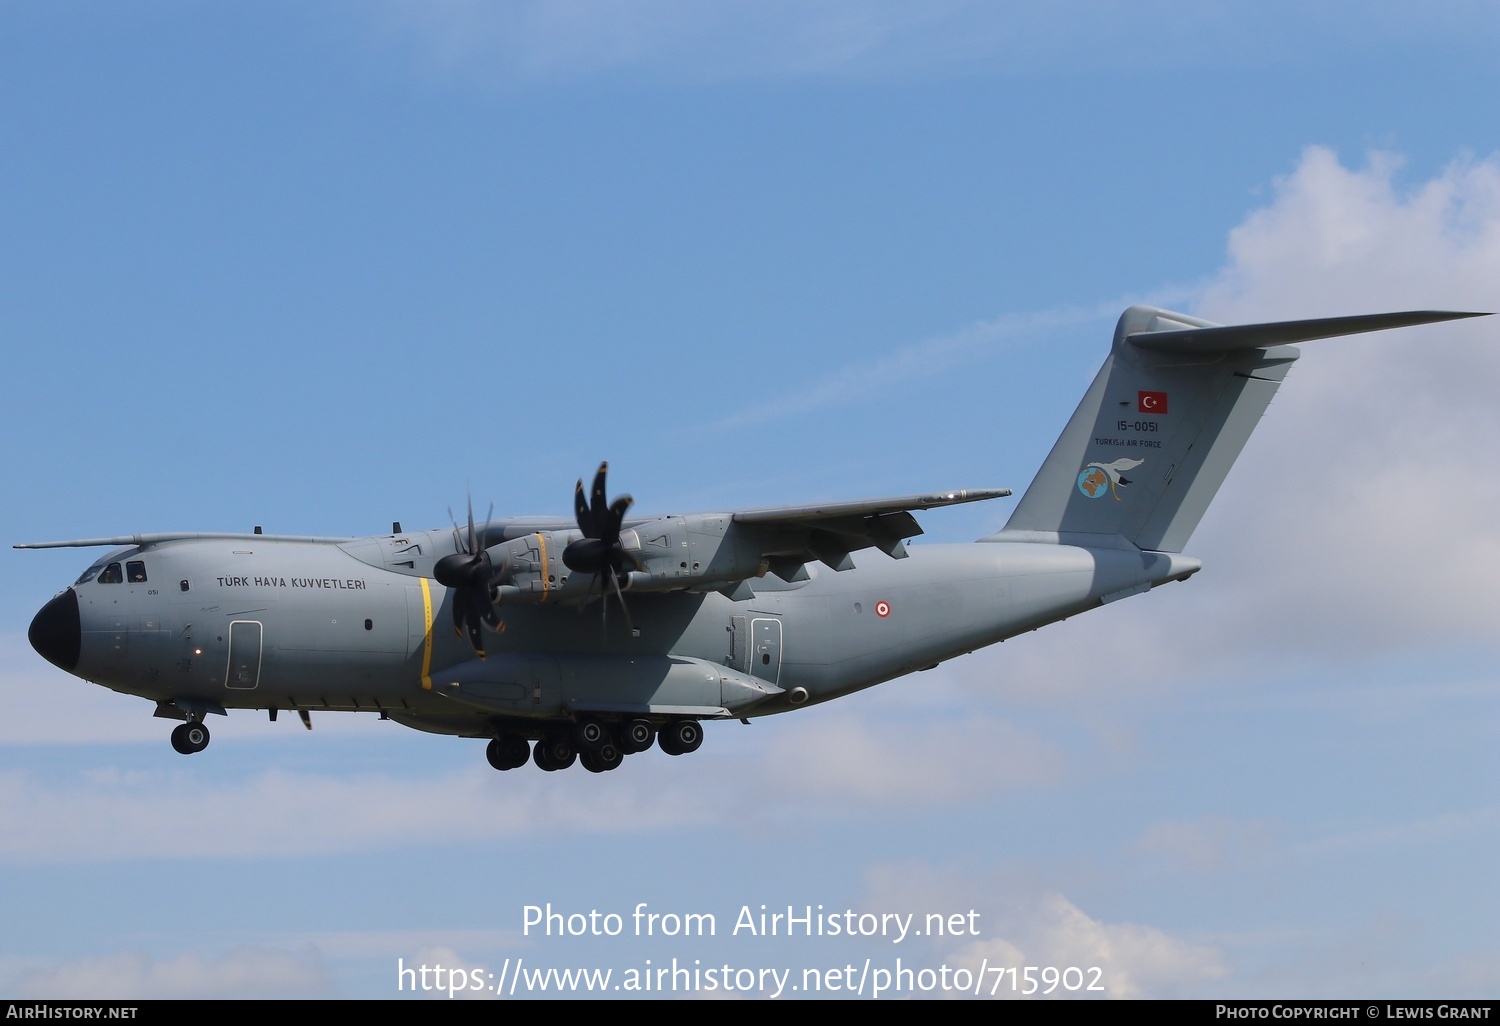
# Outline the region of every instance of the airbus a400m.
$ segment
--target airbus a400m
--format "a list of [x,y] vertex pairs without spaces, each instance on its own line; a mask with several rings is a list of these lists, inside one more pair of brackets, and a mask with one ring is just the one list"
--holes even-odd
[[[531,762],[548,771],[580,763],[598,773],[653,745],[674,756],[698,749],[705,721],[761,717],[827,701],[1198,572],[1200,561],[1182,554],[1188,539],[1299,352],[1290,343],[1478,315],[1428,311],[1232,326],[1147,307],[1131,307],[1118,322],[1110,354],[1003,530],[972,544],[905,546],[922,532],[913,513],[1011,494],[1005,489],[983,489],[753,510],[631,518],[629,497],[608,500],[606,467],[576,491],[572,518],[467,519],[465,526],[356,538],[189,533],[139,534],[17,547],[115,547],[42,608],[29,629],[30,642],[49,662],[81,678],[156,702],[155,715],[182,721],[170,734],[175,750],[190,755],[209,745],[206,717],[236,709],[295,711],[307,725],[314,710],[369,712],[424,731],[489,739],[488,761],[502,771]],[[577,610],[602,603],[597,619]]]

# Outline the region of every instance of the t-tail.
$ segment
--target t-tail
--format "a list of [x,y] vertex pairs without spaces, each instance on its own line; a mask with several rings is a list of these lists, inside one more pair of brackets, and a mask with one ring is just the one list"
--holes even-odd
[[1482,315],[1441,311],[1418,311],[1237,326],[1225,326],[1144,305],[1126,309],[1117,325],[1111,352],[1002,532],[990,540],[1058,541],[1094,547],[1120,547],[1123,542],[1142,550],[1180,553],[1299,353],[1292,344],[1316,339]]

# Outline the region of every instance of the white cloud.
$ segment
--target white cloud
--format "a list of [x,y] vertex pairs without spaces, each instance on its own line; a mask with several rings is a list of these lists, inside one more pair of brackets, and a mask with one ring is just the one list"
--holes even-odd
[[255,947],[240,947],[214,960],[190,952],[162,960],[141,952],[127,952],[26,969],[6,989],[14,996],[43,999],[99,999],[298,998],[331,996],[333,987],[316,951],[293,952]]
[[[843,808],[852,803],[876,806],[945,804],[972,799],[1013,787],[1039,787],[1059,780],[1066,771],[1066,757],[1060,750],[1004,721],[982,715],[959,719],[909,718],[883,724],[860,716],[848,715],[789,729],[768,746],[765,771],[777,794],[790,790],[817,801],[816,808],[833,799]],[[830,809],[818,808],[817,815],[826,816]]]
[[[1119,685],[1153,688],[1229,669],[1251,648],[1337,660],[1367,660],[1400,648],[1491,643],[1500,587],[1500,538],[1491,527],[1500,492],[1492,439],[1500,436],[1500,316],[1309,343],[1188,549],[1206,560],[1203,575],[1089,615],[1084,626],[1055,627],[955,665],[957,676],[983,687],[1055,700]],[[1228,261],[1185,306],[1225,324],[1412,308],[1500,310],[1500,158],[1458,160],[1428,181],[1400,185],[1401,159],[1377,153],[1363,169],[1347,168],[1327,149],[1312,146],[1266,204],[1230,232]],[[792,410],[836,401],[893,377],[982,360],[999,343],[1097,316],[1097,312],[1055,311],[979,324],[841,372],[785,401]],[[1107,671],[1093,656],[1110,652]]]
[[[1066,897],[1024,872],[1008,867],[977,875],[918,863],[874,867],[869,873],[869,909],[911,911],[917,923],[926,923],[928,914],[977,913],[970,921],[978,937],[928,939],[943,963],[977,973],[982,966],[1053,968],[1060,973],[1044,982],[1038,971],[1039,989],[1051,985],[1051,997],[1167,998],[1195,995],[1228,975],[1223,956],[1216,948],[1182,940],[1154,927],[1132,923],[1107,923],[1091,917]],[[1019,997],[1027,985],[1022,977],[1013,985],[1008,972],[995,997]],[[1086,970],[1080,974],[1060,975],[1068,966]]]
[[1119,311],[1120,303],[1112,302],[1091,309],[1061,308],[999,318],[969,325],[951,334],[930,338],[860,363],[847,365],[788,394],[756,404],[753,410],[732,415],[712,425],[721,429],[749,426],[829,406],[853,403],[881,393],[898,391],[920,378],[936,376],[992,357],[1004,346],[1036,345],[1046,334],[1081,324],[1105,321]]
[[0,743],[15,744],[52,743],[87,743],[157,740],[164,740],[163,721],[151,722],[152,705],[106,690],[47,665],[28,645],[5,636],[0,639]]
[[1142,854],[1162,858],[1172,865],[1200,871],[1216,871],[1239,868],[1255,860],[1264,860],[1275,848],[1274,832],[1268,824],[1238,820],[1223,815],[1195,820],[1165,820],[1151,824],[1136,841],[1133,849]]
[[[398,974],[398,985],[406,990],[421,989],[422,996],[434,999],[492,999],[494,995],[487,990],[491,976],[488,965],[474,962],[461,956],[453,948],[443,945],[420,947],[410,958],[402,960]],[[411,970],[411,976],[406,975],[405,970]]]
[[1288,852],[1294,856],[1322,859],[1345,859],[1352,855],[1372,851],[1388,851],[1415,848],[1433,849],[1478,841],[1483,838],[1495,836],[1500,825],[1500,808],[1492,805],[1460,811],[1441,812],[1414,820],[1384,822],[1376,826],[1334,832],[1294,846]]
[[[1401,651],[1494,645],[1493,621],[1500,604],[1500,540],[1492,526],[1500,500],[1500,476],[1490,472],[1500,431],[1500,316],[1308,343],[1187,549],[1206,563],[1202,574],[955,664],[956,673],[976,691],[1002,685],[1006,694],[1054,704],[1121,688],[1149,691],[1282,660],[1355,666]],[[1345,167],[1330,151],[1314,147],[1276,187],[1274,197],[1231,232],[1228,262],[1189,308],[1218,322],[1238,323],[1407,309],[1500,310],[1500,157],[1460,160],[1427,181],[1401,187],[1399,158],[1377,155],[1362,170]]]
[[1403,188],[1398,181],[1403,159],[1390,153],[1373,153],[1365,169],[1346,168],[1329,148],[1315,146],[1307,148],[1293,173],[1276,182],[1273,202],[1252,214],[1229,234],[1229,262],[1206,291],[1199,305],[1207,316],[1236,321],[1265,315],[1268,304],[1282,315],[1321,316],[1347,312],[1349,303],[1376,300],[1386,308],[1424,307],[1490,309],[1500,289],[1491,273],[1500,256],[1500,161],[1459,159],[1429,181]]
[[[973,0],[941,0],[920,4],[888,0],[726,0],[708,5],[685,0],[534,0],[499,5],[467,0],[416,3],[392,0],[379,10],[386,32],[416,42],[429,62],[489,82],[562,79],[623,72],[708,80],[815,76],[878,77],[984,72],[1008,75],[1147,66],[1169,54],[1173,65],[1213,62],[1213,66],[1281,60],[1328,60],[1337,53],[1406,45],[1417,39],[1435,38],[1455,47],[1472,46],[1494,22],[1493,10],[1472,0],[1454,0],[1416,10],[1402,4],[1327,5],[1314,9],[1283,2],[1251,8],[1160,0],[1131,3],[1091,0],[991,4]],[[1217,40],[1209,49],[1200,44],[1205,37]]]
[[460,953],[475,950],[498,954],[525,946],[518,930],[449,928],[441,929],[274,933],[245,935],[218,958],[190,952],[163,957],[135,949],[63,961],[12,957],[0,958],[0,988],[13,997],[51,999],[307,998],[336,996],[337,989],[327,963],[354,960],[377,965],[389,980],[391,993],[417,991],[419,996],[440,999],[486,997],[490,963]]
[[418,39],[431,60],[442,67],[458,66],[482,81],[553,79],[633,71],[711,79],[816,75],[964,63],[981,56],[1007,28],[970,3],[943,2],[918,6],[888,2],[852,3],[842,0],[749,3],[738,0],[706,5],[674,0],[646,0],[642,2],[546,0],[499,5],[453,0],[443,3],[388,3],[383,11],[391,31]]
[[[1133,692],[1225,672],[1252,646],[1315,651],[1328,659],[1364,660],[1400,645],[1491,644],[1500,544],[1490,526],[1500,493],[1488,439],[1500,436],[1498,327],[1476,321],[1311,343],[1190,548],[1207,560],[1204,574],[946,667],[921,679],[1009,700],[1025,697],[1070,703],[1108,749],[1127,753],[1134,740],[1094,711],[1088,696],[1124,687]],[[912,716],[882,718],[879,703],[768,721],[745,736],[732,724],[710,732],[721,753],[695,756],[694,774],[681,774],[682,761],[650,753],[613,775],[516,773],[497,778],[486,767],[424,778],[275,771],[230,784],[206,780],[183,762],[167,770],[57,779],[13,771],[0,776],[0,854],[11,860],[102,858],[98,836],[116,836],[108,856],[237,856],[337,851],[430,838],[502,838],[539,830],[623,832],[711,819],[729,802],[750,819],[846,814],[860,805],[962,800],[1062,780],[1075,756],[992,715],[950,722],[934,716],[929,700]],[[1500,160],[1468,160],[1411,189],[1397,186],[1398,160],[1377,157],[1366,169],[1348,169],[1326,150],[1311,149],[1266,205],[1233,232],[1229,265],[1205,288],[1199,310],[1219,320],[1258,320],[1414,306],[1500,307]],[[0,650],[5,704],[0,736],[9,741],[150,739],[164,748],[165,722],[151,720],[148,705],[72,681],[51,684],[18,639]],[[356,717],[325,716],[318,723],[355,729]]]
[[[153,717],[154,703],[142,698],[121,694],[77,678],[49,665],[19,636],[0,635],[0,744],[43,744],[84,745],[138,743],[166,746],[174,721]],[[283,716],[275,727],[265,728],[265,713],[240,713],[226,717],[212,717],[208,723],[216,741],[231,737],[265,737],[266,729],[299,732],[304,730],[294,713]],[[380,723],[374,715],[313,715],[318,737],[388,731],[394,726]]]
[[[770,820],[842,819],[865,809],[955,803],[1017,787],[1042,786],[1063,776],[1067,761],[1055,746],[991,717],[889,722],[846,706],[842,711],[766,721],[744,736],[737,724],[718,725],[709,735],[719,751],[691,755],[693,773],[683,773],[685,762],[654,751],[633,757],[617,772],[601,776],[577,770],[547,775],[530,768],[498,775],[479,759],[479,744],[466,743],[475,763],[457,772],[402,776],[381,773],[275,769],[225,781],[165,749],[149,770],[98,768],[63,777],[22,770],[0,771],[0,859],[13,862],[110,860],[135,858],[282,857],[486,838],[501,843],[538,834],[626,834],[720,823],[747,829]],[[466,744],[434,738],[432,744]]]
[[1270,963],[1252,973],[1247,973],[1235,993],[1248,998],[1273,999],[1296,993],[1311,998],[1335,999],[1355,993],[1372,997],[1404,998],[1416,996],[1449,1000],[1490,1000],[1500,984],[1500,950],[1491,945],[1479,950],[1430,957],[1412,942],[1426,933],[1422,923],[1404,915],[1367,916],[1330,932],[1296,938],[1300,943],[1288,946],[1287,938],[1269,938],[1266,947],[1277,954]]
[[25,772],[0,773],[0,855],[11,861],[89,861],[121,858],[259,857],[301,855],[480,837],[502,839],[542,830],[623,831],[657,828],[697,819],[690,807],[673,799],[673,787],[646,789],[626,785],[623,770],[611,781],[582,772],[547,776],[531,771],[507,775],[502,786],[488,766],[440,777],[402,778],[373,774],[325,775],[274,770],[228,784],[203,780],[187,769],[148,772],[96,771],[62,783]]
[[[1500,477],[1490,472],[1499,435],[1500,322],[1484,319],[1309,343],[1256,435],[1203,526],[1203,548],[1223,551],[1209,566],[1241,582],[1213,613],[1222,630],[1249,622],[1301,646],[1372,651],[1401,645],[1493,640],[1493,619],[1500,593],[1500,541],[1491,527],[1500,496]],[[1232,322],[1405,309],[1500,310],[1500,159],[1459,161],[1431,180],[1403,190],[1396,181],[1399,160],[1377,155],[1364,170],[1345,169],[1328,150],[1312,148],[1276,190],[1275,199],[1231,233],[1230,263],[1205,292],[1199,311],[1215,320]]]
[[[1126,999],[1180,997],[1199,992],[1197,987],[1223,979],[1227,974],[1220,952],[1211,947],[1183,942],[1158,929],[1131,923],[1106,924],[1090,917],[1060,894],[1044,893],[1002,917],[998,928],[1006,937],[972,942],[952,952],[953,962],[976,968],[984,963],[1038,967],[1039,994],[1051,990],[1052,996],[1101,996]],[[1076,975],[1060,975],[1070,966],[1084,971]],[[1040,972],[1046,968],[1060,971],[1054,978]],[[1103,991],[1092,994],[1088,988],[1097,984]],[[1070,989],[1076,980],[1080,988]]]
[[[367,930],[328,931],[296,934],[294,940],[312,944],[329,959],[390,958],[402,952],[413,952],[419,955],[424,951],[437,949],[500,952],[522,947],[525,942],[520,931],[514,929],[449,927],[441,929]],[[265,943],[288,944],[293,939],[272,935]]]

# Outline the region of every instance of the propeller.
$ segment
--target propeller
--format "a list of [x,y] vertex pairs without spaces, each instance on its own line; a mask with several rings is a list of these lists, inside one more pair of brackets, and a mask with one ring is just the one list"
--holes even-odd
[[[620,496],[611,503],[607,502],[606,483],[608,465],[606,461],[601,464],[593,480],[590,496],[586,501],[582,478],[578,481],[575,492],[575,514],[578,526],[584,537],[569,544],[565,549],[562,557],[564,564],[576,573],[590,573],[596,578],[606,574],[629,624],[630,618],[625,605],[619,581],[633,562],[620,544],[621,526],[626,512],[634,500],[628,495]],[[604,604],[607,617],[607,591]]]
[[434,568],[434,576],[439,583],[454,591],[452,607],[455,633],[461,638],[466,625],[470,642],[480,660],[485,659],[481,622],[497,629],[501,621],[492,601],[493,590],[509,575],[509,568],[504,562],[496,569],[487,550],[481,544],[476,528],[470,499],[468,511],[468,529],[466,539],[454,521],[454,535],[457,552],[440,558]]

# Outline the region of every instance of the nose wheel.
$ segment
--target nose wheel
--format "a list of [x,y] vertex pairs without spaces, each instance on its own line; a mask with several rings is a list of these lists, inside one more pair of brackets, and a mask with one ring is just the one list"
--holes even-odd
[[181,724],[172,730],[170,737],[172,746],[178,753],[186,755],[195,754],[205,749],[209,745],[210,735],[208,728],[202,722],[191,722]]

